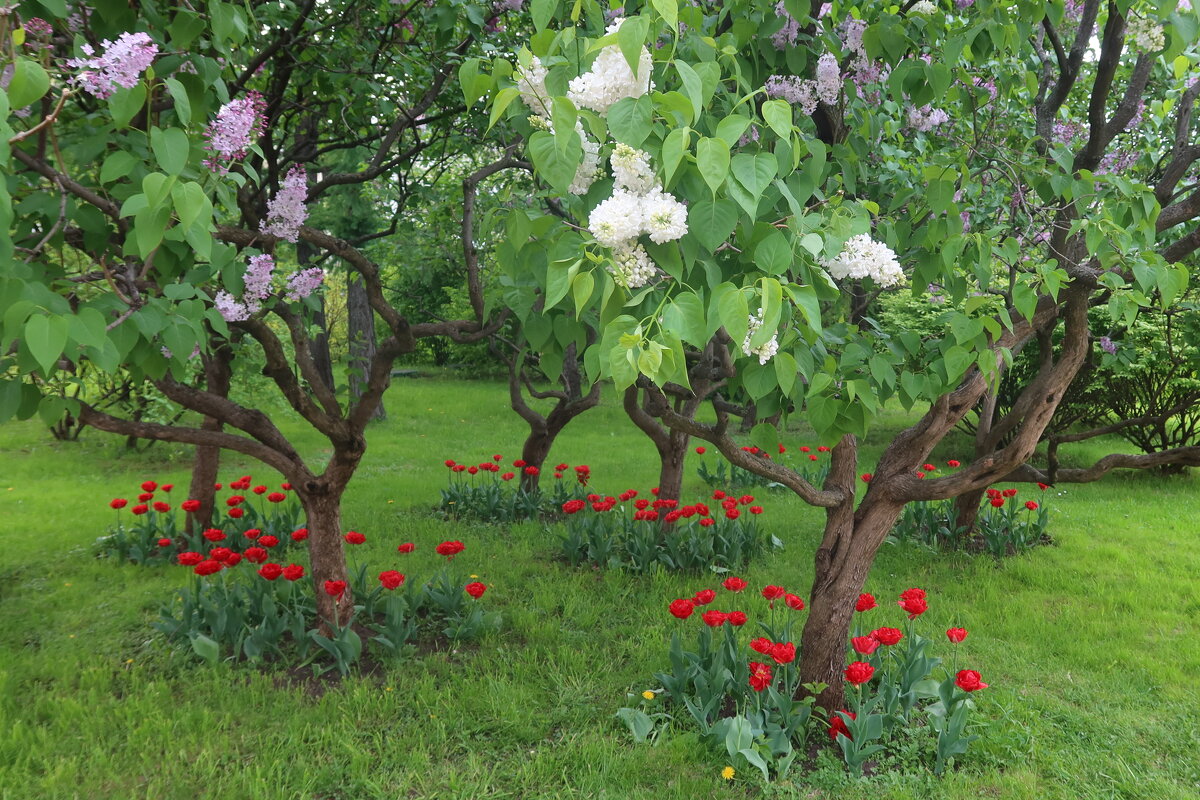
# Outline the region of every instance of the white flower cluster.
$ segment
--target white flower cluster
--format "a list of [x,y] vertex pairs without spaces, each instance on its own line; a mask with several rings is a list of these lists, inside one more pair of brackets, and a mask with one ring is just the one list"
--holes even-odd
[[[570,81],[567,96],[577,108],[586,108],[604,115],[613,104],[626,97],[637,98],[649,92],[652,67],[651,55],[646,47],[642,48],[639,57],[637,74],[631,70],[618,45],[610,45],[601,50],[590,71]],[[620,18],[607,28],[607,34],[616,32],[624,20]]]
[[686,208],[679,200],[664,191],[650,166],[648,154],[623,144],[617,144],[610,159],[615,183],[613,194],[594,209],[589,217],[589,228],[598,243],[614,251],[614,277],[629,288],[637,288],[646,284],[654,275],[653,263],[637,239],[642,233],[658,244],[679,239],[688,232]]
[[937,13],[937,6],[930,0],[918,0],[918,2],[914,3],[909,10],[909,15],[916,14],[931,15]]
[[646,285],[655,277],[657,270],[649,255],[641,244],[635,244],[632,249],[614,251],[612,274],[618,282],[631,289],[639,288]]
[[1165,38],[1162,26],[1149,18],[1131,15],[1127,24],[1126,39],[1131,40],[1136,48],[1149,53],[1158,51],[1165,47]]
[[576,125],[576,131],[580,137],[583,151],[583,158],[568,190],[571,194],[580,195],[585,194],[600,173],[600,144],[587,136],[581,123],[577,118]]
[[903,272],[895,254],[887,245],[873,241],[868,234],[860,234],[849,239],[838,256],[830,260],[823,260],[822,264],[835,279],[855,279],[870,278],[881,287],[893,286],[903,281]]
[[752,314],[748,319],[747,332],[741,347],[744,354],[748,356],[754,355],[758,356],[760,365],[765,365],[778,351],[778,336],[774,333],[768,341],[756,348],[751,348],[751,341],[762,326],[764,321],[764,312],[761,308],[756,315]]
[[533,56],[528,69],[518,66],[515,75],[515,81],[522,100],[535,114],[548,118],[551,113],[551,105],[545,84],[548,71],[542,64],[538,57]]
[[616,187],[640,195],[646,194],[657,186],[657,179],[649,163],[648,154],[619,142],[615,147],[610,159],[614,179]]

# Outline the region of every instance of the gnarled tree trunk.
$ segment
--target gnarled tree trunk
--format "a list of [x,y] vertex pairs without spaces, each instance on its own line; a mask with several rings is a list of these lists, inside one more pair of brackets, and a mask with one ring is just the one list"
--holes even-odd
[[[188,498],[199,501],[201,506],[198,510],[187,515],[186,529],[189,534],[211,527],[213,519],[217,477],[220,461],[220,448],[212,445],[196,445]],[[223,398],[228,398],[231,380],[232,351],[226,344],[215,348],[211,354],[204,357],[206,391]],[[221,431],[224,426],[221,420],[210,416],[204,416],[200,428],[206,431]]]

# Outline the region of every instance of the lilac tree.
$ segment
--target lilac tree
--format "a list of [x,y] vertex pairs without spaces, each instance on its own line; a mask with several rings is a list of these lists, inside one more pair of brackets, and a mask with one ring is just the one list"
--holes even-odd
[[[1115,318],[1133,318],[1143,306],[1177,304],[1200,241],[1200,184],[1196,177],[1197,16],[1188,5],[1117,2],[911,2],[890,6],[740,0],[692,4],[654,0],[607,15],[595,4],[534,3],[530,15],[537,32],[515,59],[493,58],[492,116],[522,140],[556,214],[512,212],[498,257],[514,283],[541,298],[541,315],[599,316],[599,338],[583,355],[590,376],[649,394],[648,411],[670,430],[712,442],[732,463],[785,485],[826,514],[800,656],[803,682],[826,684],[820,704],[840,708],[846,632],[874,557],[905,504],[978,492],[1025,465],[1092,343],[1088,310],[1099,305]],[[795,410],[832,446],[831,470],[823,486],[741,450],[730,434],[730,411],[717,399],[711,424],[676,409],[679,397],[702,395],[688,375],[699,360],[710,378],[750,397],[764,416]],[[996,443],[951,476],[922,479],[915,473],[961,418],[986,397],[1023,346],[1036,338],[1051,343],[1011,409],[984,433]],[[895,290],[945,300],[936,333],[884,328],[871,317],[873,300]],[[857,442],[887,402],[925,411],[886,448],[863,495]],[[1194,447],[1149,457],[1132,456],[1101,466],[1141,466],[1167,458],[1198,462]],[[760,448],[774,450],[776,430],[760,423],[751,434]],[[519,318],[535,304],[511,304]]]
[[[94,9],[80,5],[47,20],[21,14],[0,15],[8,78],[0,105],[0,214],[9,231],[0,241],[0,417],[57,419],[65,410],[100,430],[242,452],[279,471],[294,486],[308,518],[311,571],[322,619],[346,620],[354,604],[349,592],[335,598],[319,590],[323,582],[346,580],[340,513],[341,498],[366,448],[364,430],[388,385],[392,363],[422,337],[482,338],[495,328],[478,301],[474,319],[412,323],[389,302],[369,244],[390,230],[365,231],[352,242],[310,224],[308,215],[322,204],[338,203],[344,187],[386,182],[417,184],[438,174],[425,169],[449,152],[463,151],[463,129],[476,124],[454,79],[464,56],[497,30],[507,9],[476,2],[432,5],[297,0],[273,4],[98,3]],[[366,363],[359,394],[345,395],[321,363],[317,322],[326,270],[336,266],[360,282],[370,307],[386,328]],[[78,375],[82,364],[147,380],[197,421],[169,425],[115,415],[91,405],[87,391],[70,398],[46,390],[53,380]],[[329,441],[331,456],[323,465],[303,455],[265,410],[231,399],[227,390],[235,351],[255,363],[299,417]],[[468,102],[491,87],[482,76],[467,93]],[[191,382],[195,358],[203,363],[207,384]]]

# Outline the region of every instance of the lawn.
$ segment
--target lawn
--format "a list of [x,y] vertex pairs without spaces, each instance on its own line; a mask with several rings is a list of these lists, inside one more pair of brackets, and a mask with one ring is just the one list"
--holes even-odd
[[[242,664],[207,667],[166,647],[148,626],[185,578],[182,568],[121,566],[93,558],[91,545],[113,520],[107,502],[149,477],[187,486],[187,449],[161,443],[141,454],[123,452],[119,440],[89,431],[79,443],[57,443],[32,422],[0,426],[0,513],[7,522],[0,573],[0,798],[288,798],[356,800],[371,798],[688,798],[704,797],[855,798],[1187,798],[1200,797],[1200,638],[1200,554],[1196,548],[1200,501],[1196,479],[1118,474],[1096,484],[1055,489],[1051,498],[1053,545],[998,564],[990,558],[937,554],[913,545],[885,545],[867,585],[883,604],[911,585],[929,590],[931,609],[921,620],[931,634],[955,624],[971,630],[959,658],[982,672],[991,687],[977,696],[981,717],[990,723],[959,768],[940,780],[899,758],[864,783],[850,782],[832,755],[819,759],[816,772],[767,787],[745,772],[728,784],[719,775],[726,760],[680,727],[657,746],[635,745],[614,715],[629,693],[653,687],[652,673],[664,667],[668,601],[718,582],[705,577],[638,577],[571,569],[553,559],[553,537],[538,524],[501,527],[443,522],[433,513],[448,457],[470,462],[498,453],[515,458],[523,434],[501,384],[435,376],[395,384],[388,395],[389,420],[371,429],[369,451],[346,499],[344,524],[369,536],[352,557],[383,569],[429,574],[438,563],[431,546],[451,537],[468,545],[460,563],[489,584],[488,602],[505,616],[504,630],[476,647],[427,654],[325,690]],[[610,391],[603,405],[567,428],[551,459],[590,465],[596,488],[607,493],[652,486],[658,472],[653,447],[627,422]],[[741,574],[754,586],[775,582],[806,596],[822,515],[784,494],[762,492],[763,521],[786,547]],[[906,419],[896,412],[866,440],[864,468]],[[257,465],[231,455],[221,474],[273,477]],[[292,424],[302,451],[320,456],[321,441]],[[690,469],[684,499],[708,492]],[[790,447],[815,443],[796,427],[783,438]],[[395,546],[414,541],[419,549],[400,566]],[[950,443],[934,455],[940,462],[965,454]]]

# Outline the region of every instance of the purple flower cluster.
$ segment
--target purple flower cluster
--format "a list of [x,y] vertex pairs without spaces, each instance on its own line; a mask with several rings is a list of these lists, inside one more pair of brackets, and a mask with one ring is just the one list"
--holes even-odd
[[302,300],[311,294],[322,285],[325,277],[324,270],[318,267],[312,267],[292,274],[287,280],[287,291],[285,296],[287,300],[294,301]]
[[130,88],[136,86],[142,74],[152,63],[158,52],[157,46],[146,33],[122,33],[116,41],[104,40],[102,46],[106,52],[96,57],[94,49],[90,44],[81,45],[81,51],[92,58],[71,59],[66,62],[69,67],[83,71],[71,81],[99,99],[109,98],[119,87]]
[[265,130],[265,102],[258,92],[250,91],[246,97],[231,101],[219,110],[216,117],[210,124],[205,134],[208,141],[206,148],[215,154],[204,163],[213,171],[224,173],[229,168],[223,161],[232,161],[243,157],[246,151]]
[[260,228],[263,232],[291,242],[298,241],[299,229],[307,217],[305,202],[307,195],[307,175],[304,167],[296,164],[289,171],[282,182],[279,192],[267,204],[267,218]]

